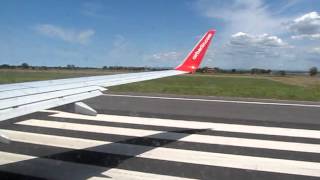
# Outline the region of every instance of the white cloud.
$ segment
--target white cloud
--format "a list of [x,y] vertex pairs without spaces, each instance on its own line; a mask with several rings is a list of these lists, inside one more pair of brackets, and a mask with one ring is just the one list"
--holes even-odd
[[203,15],[207,17],[212,18],[223,20],[226,24],[226,30],[229,35],[236,32],[242,31],[250,33],[258,34],[267,33],[275,33],[281,31],[281,24],[287,21],[287,18],[283,17],[275,17],[262,0],[234,0],[230,1],[218,0],[213,1],[209,0],[198,0],[196,4],[197,10]]
[[181,53],[174,51],[170,51],[172,52],[168,52],[156,53],[152,55],[151,56],[152,59],[157,60],[162,60],[160,61],[166,60],[164,61],[173,60],[179,60],[177,59],[181,60],[178,58],[181,58]]
[[311,12],[309,13],[308,13],[300,17],[295,19],[294,22],[299,23],[299,22],[312,21],[316,19],[318,19],[319,21],[320,17],[317,12]]
[[311,53],[317,54],[320,55],[320,47],[316,47],[312,49],[311,48]]
[[95,33],[95,31],[91,29],[83,30],[79,30],[69,29],[54,25],[50,24],[42,24],[34,26],[36,27],[33,28],[39,33],[49,37],[56,38],[69,42],[74,43],[86,44]]
[[116,35],[114,40],[113,42],[113,46],[117,48],[120,48],[126,46],[128,43],[125,37],[121,35]]
[[297,40],[302,39],[306,39],[315,40],[320,39],[320,34],[312,34],[310,35],[304,34],[302,35],[294,35],[290,37],[293,39],[299,39]]
[[129,46],[129,44],[125,37],[121,35],[115,35],[113,42],[113,43],[112,47],[108,53],[108,57],[109,56],[112,58],[120,58],[127,55],[129,51],[128,44]]
[[104,15],[103,12],[107,11],[105,10],[103,5],[97,2],[90,1],[89,3],[89,1],[87,2],[82,3],[81,12],[83,15],[94,18],[108,18],[108,16]]
[[152,54],[147,54],[143,55],[142,60],[143,58],[144,63],[148,65],[149,66],[154,66],[156,67],[160,65],[161,66],[172,67],[176,66],[183,61],[184,55],[183,53],[175,51],[169,51],[165,52],[160,52]]
[[295,34],[291,37],[294,39],[312,39],[310,40],[320,39],[320,15],[316,12],[311,12],[299,17],[288,23],[287,24],[288,29],[292,32]]
[[134,41],[132,41],[125,36],[124,35],[118,34],[113,37],[113,41],[112,42],[111,47],[106,48],[106,54],[104,58],[108,63],[110,65],[114,65],[119,66],[123,65],[124,66],[142,66],[141,61],[141,57],[140,59],[142,53],[137,48],[137,46]]
[[120,34],[114,36],[113,41],[111,41],[110,47],[106,48],[106,53],[103,59],[105,59],[108,65],[112,65],[121,66],[119,65],[128,66],[141,66],[160,67],[167,66],[165,67],[175,66],[182,61],[181,52],[171,51],[155,53],[150,52],[138,44],[125,36]]
[[256,68],[284,69],[293,69],[297,67],[293,67],[297,63],[289,63],[296,59],[297,54],[291,52],[294,47],[290,45],[279,37],[271,35],[265,34],[254,35],[247,33],[239,32],[232,35],[226,43],[225,45],[213,49],[214,52],[208,54],[208,59],[213,59],[211,65],[224,68],[241,68],[245,69]]
[[[218,27],[217,37],[214,42],[213,46],[209,50],[206,59],[211,59],[205,65],[227,68],[241,68],[248,69],[257,67],[275,69],[299,69],[308,68],[320,63],[315,61],[315,53],[318,49],[310,51],[315,45],[309,42],[300,43],[291,39],[290,34],[294,38],[320,39],[319,27],[319,14],[314,12],[294,19],[295,15],[291,13],[287,13],[287,9],[300,5],[305,1],[295,0],[282,2],[277,2],[277,5],[271,4],[266,0],[232,0],[228,1],[222,0],[199,0],[193,4],[199,14],[211,19],[214,24],[222,24],[221,28]],[[289,44],[294,43],[294,46]]]
[[283,42],[283,40],[279,37],[266,34],[260,35],[253,35],[241,32],[239,32],[231,36],[230,41],[226,44],[227,49],[223,52],[227,52],[229,54],[235,55],[236,58],[246,56],[252,56],[251,60],[254,60],[256,58],[265,58],[276,57],[280,56],[284,49],[286,49],[290,47],[287,43]]
[[231,37],[230,44],[235,45],[243,45],[244,47],[249,46],[254,46],[258,47],[258,46],[266,48],[267,47],[282,47],[287,45],[287,43],[283,42],[284,41],[280,38],[279,37],[266,34],[260,35],[251,35],[246,33],[240,32],[237,33],[232,35]]

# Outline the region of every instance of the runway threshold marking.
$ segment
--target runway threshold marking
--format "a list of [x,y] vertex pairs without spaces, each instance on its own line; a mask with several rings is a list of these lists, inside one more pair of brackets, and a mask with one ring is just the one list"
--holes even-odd
[[152,96],[129,95],[109,94],[104,94],[101,96],[120,97],[136,98],[153,99],[172,100],[190,101],[207,102],[229,103],[241,104],[245,104],[264,105],[269,105],[284,106],[303,107],[307,107],[320,108],[320,105],[314,104],[310,104],[290,103],[283,103],[269,102],[249,101],[242,101],[230,100],[210,99],[190,98],[184,98],[172,97]]
[[[75,163],[64,161],[43,158],[39,158],[34,156],[12,153],[4,152],[0,151],[0,165],[3,165],[2,167],[0,166],[0,171],[6,164],[17,163],[22,162],[26,164],[26,165],[34,163],[39,163],[40,166],[45,167],[49,169],[50,173],[48,173],[48,170],[38,171],[32,170],[33,166],[29,166],[30,170],[29,170],[27,165],[23,170],[16,171],[18,170],[14,168],[10,168],[13,173],[19,173],[23,174],[30,175],[29,172],[32,175],[44,178],[53,179],[64,179],[67,177],[73,177],[73,174],[79,172],[90,169],[97,172],[99,172],[106,177],[92,177],[88,179],[92,180],[103,179],[107,179],[114,178],[112,179],[135,180],[147,180],[151,179],[160,180],[166,179],[171,180],[192,180],[188,178],[183,178],[165,175],[160,175],[156,174],[133,171],[115,168],[110,169],[108,168],[89,165]],[[66,168],[71,170],[66,172],[70,174],[67,174],[63,169]],[[63,171],[65,173],[60,173]],[[51,167],[50,170],[48,167]]]
[[191,127],[195,129],[211,129],[217,131],[234,132],[255,134],[274,135],[283,136],[298,137],[311,138],[315,138],[320,139],[320,130],[296,129],[292,128],[274,127],[270,127],[251,125],[241,125],[237,124],[217,123],[208,122],[190,121],[181,120],[165,119],[155,118],[137,117],[123,116],[109,115],[99,114],[96,116],[88,116],[70,113],[55,111],[57,114],[50,115],[53,117],[66,118],[87,120],[98,121],[112,122],[119,123],[136,124],[141,125],[148,125],[170,127],[189,128]]
[[[189,126],[195,129],[201,129],[215,126],[231,130],[241,129],[245,131],[250,127],[258,128],[260,126],[252,126],[232,124],[215,123],[190,121],[120,116],[99,115],[95,118],[90,116],[76,115],[55,111],[59,116],[45,120],[35,119],[29,119],[14,123],[20,125],[3,130],[20,149],[11,153],[8,145],[0,146],[0,170],[14,173],[54,179],[63,178],[60,172],[66,172],[67,176],[73,177],[87,170],[93,170],[92,179],[106,179],[99,176],[100,173],[115,179],[184,179],[184,177],[195,178],[204,178],[201,174],[223,169],[229,175],[221,175],[227,179],[234,178],[232,172],[250,174],[246,177],[254,177],[256,173],[278,175],[294,178],[298,175],[314,177],[320,177],[320,162],[313,160],[309,161],[313,156],[317,158],[320,153],[320,144],[296,143],[289,140],[283,141],[263,140],[254,138],[248,139],[244,138],[182,133],[150,130],[147,125],[158,125],[163,127],[177,127],[184,128]],[[149,145],[123,141],[119,142],[104,141],[95,139],[90,133],[98,133],[107,136],[111,134],[119,136],[146,137],[157,138],[163,140],[176,140],[177,146],[161,146],[157,147]],[[92,155],[101,154],[97,157],[111,156],[117,158],[121,156],[127,156],[131,159],[122,163],[126,165],[110,169],[104,164],[96,164],[89,162],[84,162],[73,159],[76,154],[71,154],[75,151],[84,153],[78,155],[87,156],[89,151]],[[224,146],[228,151],[185,149],[183,145],[178,147],[179,142],[191,142],[198,146],[219,144]],[[103,121],[116,123],[145,124],[146,126],[124,128],[104,125],[102,122],[95,126],[91,121]],[[239,154],[232,150],[233,146],[249,148],[260,148],[253,151],[262,151],[257,154],[250,150]],[[290,155],[282,154],[270,157],[266,149],[272,149],[272,153],[282,150],[287,151]],[[295,129],[287,128],[282,128],[275,130],[281,134],[285,132],[294,135]],[[189,171],[194,168],[202,168],[205,172],[200,171],[193,174],[184,173],[184,167]],[[301,129],[310,138],[316,138],[317,132]],[[68,138],[68,131],[73,131],[82,134],[87,132],[89,136],[77,135]],[[262,127],[266,129],[260,131],[272,132],[274,127]],[[67,122],[58,120],[60,117],[74,119]],[[163,166],[173,168],[172,170],[158,171]],[[64,130],[66,137],[62,134],[56,135],[55,131]],[[297,158],[291,156],[290,151],[297,151]],[[45,133],[46,128],[50,128],[49,134]],[[32,148],[36,148],[37,152],[31,152]],[[140,163],[148,166],[140,168]],[[43,169],[53,169],[48,173]],[[215,179],[215,174],[208,178]],[[77,123],[76,119],[84,119]],[[44,152],[50,154],[43,157]],[[33,147],[25,150],[23,147]],[[228,125],[237,125],[232,128]],[[138,167],[132,168],[137,163]]]
[[[75,149],[80,149],[91,146],[93,147],[86,150],[106,153],[117,154],[140,157],[142,158],[155,159],[169,161],[188,163],[204,165],[225,167],[261,171],[284,173],[320,177],[320,163],[314,162],[301,161],[270,158],[228,154],[208,152],[204,152],[189,150],[174,149],[172,148],[156,147],[151,149],[147,146],[115,143],[105,147],[99,148],[101,144],[91,140],[79,138],[71,138],[59,137],[48,135],[43,135],[32,133],[17,132],[11,131],[6,131],[7,133],[12,135],[15,141],[26,142],[31,142],[35,144],[56,146],[70,148],[74,148],[80,141],[80,146]],[[49,141],[52,139],[57,139],[54,144]],[[137,155],[137,152],[144,152],[142,153]]]
[[44,120],[33,119],[20,122],[16,124],[31,126],[36,127],[44,127],[56,129],[73,130],[87,132],[98,132],[104,134],[124,135],[136,137],[140,137],[151,136],[154,138],[170,140],[178,140],[184,142],[204,143],[209,144],[216,144],[247,147],[260,148],[272,149],[279,150],[296,151],[316,153],[320,153],[320,145],[316,144],[299,143],[293,142],[275,141],[267,140],[251,139],[232,137],[211,136],[209,135],[188,134],[169,132],[151,130],[124,128],[104,126],[94,125],[90,125],[74,123],[64,122],[59,122]]

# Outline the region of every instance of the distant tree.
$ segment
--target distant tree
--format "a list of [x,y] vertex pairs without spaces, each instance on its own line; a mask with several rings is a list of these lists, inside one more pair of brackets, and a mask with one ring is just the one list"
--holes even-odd
[[217,72],[222,72],[222,68],[221,70],[219,67],[215,67],[214,66],[213,71],[219,73]]
[[198,72],[203,73],[207,73],[208,69],[208,67],[202,67],[204,68],[199,68],[195,71]]
[[0,67],[2,69],[9,69],[11,66],[7,64],[2,64]]
[[69,64],[66,66],[66,69],[75,69],[76,68],[75,65]]
[[258,69],[254,68],[252,68],[250,72],[252,74],[257,74]]
[[38,69],[44,70],[48,70],[48,67],[46,66],[42,66]]
[[234,73],[236,72],[236,69],[232,69],[231,72]]
[[207,73],[209,69],[210,68],[206,66],[202,68],[202,73]]
[[252,68],[250,71],[251,74],[270,74],[271,72],[271,70],[270,69],[266,70],[266,69]]
[[313,76],[317,75],[318,71],[317,67],[313,67],[309,69],[309,75],[311,76]]
[[30,65],[29,67],[29,64],[25,63],[22,63],[21,66],[23,69],[29,69]]
[[279,75],[284,76],[286,75],[286,71],[282,70],[280,72],[279,70]]

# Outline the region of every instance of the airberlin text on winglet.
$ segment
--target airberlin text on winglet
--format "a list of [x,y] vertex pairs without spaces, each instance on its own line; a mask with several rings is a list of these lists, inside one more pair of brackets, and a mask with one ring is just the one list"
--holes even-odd
[[192,50],[185,59],[182,64],[175,68],[177,70],[187,72],[194,72],[199,66],[211,42],[211,40],[215,34],[216,31],[214,30],[209,30],[201,39]]
[[194,54],[192,59],[195,60],[198,56],[209,41],[212,36],[212,35],[213,34],[209,33],[204,42],[202,42],[198,49]]

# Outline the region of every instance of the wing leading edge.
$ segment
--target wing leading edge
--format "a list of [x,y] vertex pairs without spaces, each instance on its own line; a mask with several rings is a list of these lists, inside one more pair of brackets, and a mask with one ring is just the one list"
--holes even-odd
[[[180,65],[175,68],[176,69],[162,71],[146,72],[123,74],[96,76],[45,81],[40,81],[12,84],[0,85],[0,121],[6,120],[39,111],[77,102],[90,98],[98,96],[102,94],[106,87],[114,86],[124,84],[149,80],[194,72],[199,66],[208,48],[215,33],[215,30],[209,30],[200,40]],[[9,142],[7,137],[0,134],[0,141],[5,143]]]

